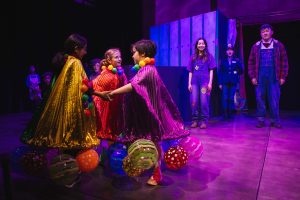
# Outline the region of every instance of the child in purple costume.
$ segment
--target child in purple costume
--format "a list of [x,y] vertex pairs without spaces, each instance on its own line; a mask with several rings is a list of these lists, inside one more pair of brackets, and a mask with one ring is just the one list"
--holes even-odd
[[[125,93],[129,93],[126,103],[125,129],[121,140],[124,142],[132,142],[138,139],[148,139],[153,141],[156,145],[159,155],[159,159],[155,167],[153,176],[151,176],[147,183],[150,185],[156,185],[160,183],[162,179],[162,176],[160,168],[161,162],[161,146],[160,142],[164,140],[181,138],[189,135],[189,131],[184,129],[183,121],[179,111],[171,96],[166,88],[157,71],[154,65],[152,63],[141,67],[135,76],[131,79],[129,84],[115,90],[108,94],[107,98],[111,100],[116,95]],[[156,44],[150,40],[141,40],[132,45],[133,59],[136,64],[140,63],[145,60],[146,57],[153,58],[156,53]]]

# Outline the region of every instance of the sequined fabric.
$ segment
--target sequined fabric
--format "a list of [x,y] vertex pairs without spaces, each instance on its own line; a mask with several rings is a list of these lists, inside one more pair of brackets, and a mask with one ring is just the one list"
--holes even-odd
[[[94,96],[93,97],[94,102],[96,110],[97,130],[97,136],[102,139],[107,139],[115,141],[122,131],[124,123],[123,116],[124,105],[123,100],[123,94],[115,97],[113,101],[109,102],[110,101],[103,101],[100,97]],[[110,91],[120,87],[127,83],[127,79],[124,74],[120,75],[112,73],[110,70],[104,70],[97,78],[93,80],[93,84],[94,90],[99,91]]]
[[73,149],[87,149],[99,145],[99,140],[96,136],[96,131],[95,114],[93,108],[91,116],[85,116],[82,101],[82,94],[81,90],[82,80],[87,77],[80,60],[68,55],[68,58],[51,92],[36,128],[35,134],[31,139],[27,141],[28,144],[36,146],[52,148]]
[[161,79],[155,67],[151,65],[147,65],[139,70],[135,76],[131,80],[133,91],[128,96],[126,100],[125,130],[123,136],[120,140],[122,142],[131,142],[141,138],[157,141],[180,138],[189,135],[189,131],[184,129],[184,125],[179,111],[177,107]]

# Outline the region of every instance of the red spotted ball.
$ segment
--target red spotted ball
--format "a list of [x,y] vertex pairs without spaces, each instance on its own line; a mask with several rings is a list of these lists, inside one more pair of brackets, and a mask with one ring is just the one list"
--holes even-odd
[[170,147],[164,155],[164,160],[166,164],[166,167],[173,170],[177,170],[182,168],[183,167],[187,164],[188,156],[185,150],[180,146],[175,146],[177,147]]

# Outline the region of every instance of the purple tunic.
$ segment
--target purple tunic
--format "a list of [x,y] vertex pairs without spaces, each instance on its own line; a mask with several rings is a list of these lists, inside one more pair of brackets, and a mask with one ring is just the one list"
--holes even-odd
[[133,88],[133,91],[127,96],[125,118],[126,124],[122,139],[125,142],[131,142],[137,139],[143,138],[158,142],[162,140],[182,138],[189,135],[189,131],[184,129],[184,124],[178,109],[160,77],[154,65],[147,65],[140,69],[136,75],[130,80]]

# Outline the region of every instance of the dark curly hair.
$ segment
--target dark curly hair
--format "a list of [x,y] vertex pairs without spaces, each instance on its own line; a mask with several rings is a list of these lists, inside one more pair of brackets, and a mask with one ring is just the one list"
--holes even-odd
[[157,48],[156,43],[151,40],[147,40],[143,39],[143,40],[138,41],[133,44],[132,43],[131,49],[135,48],[139,53],[140,54],[146,54],[143,56],[147,57],[149,57],[151,58],[155,57]]

